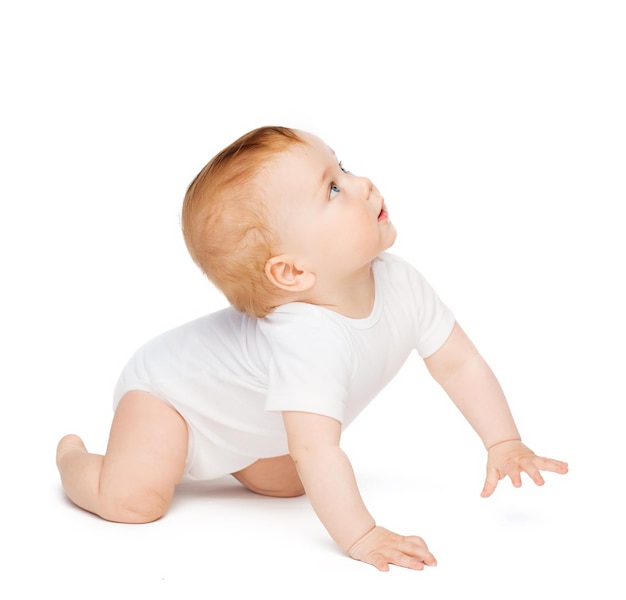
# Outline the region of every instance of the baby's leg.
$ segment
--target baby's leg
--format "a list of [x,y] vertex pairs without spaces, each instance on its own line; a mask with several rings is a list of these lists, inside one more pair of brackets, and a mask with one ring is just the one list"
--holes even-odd
[[281,456],[257,460],[252,465],[232,474],[237,480],[253,492],[263,495],[278,497],[293,497],[301,495],[305,492],[294,463],[290,455]]
[[188,435],[186,423],[178,412],[154,396],[146,392],[132,391],[124,396],[117,407],[113,420],[107,450],[104,456],[88,453],[80,438],[74,435],[65,436],[57,446],[57,463],[65,492],[75,504],[110,521],[130,523],[146,523],[160,518],[167,510],[176,486],[182,478],[186,460]]

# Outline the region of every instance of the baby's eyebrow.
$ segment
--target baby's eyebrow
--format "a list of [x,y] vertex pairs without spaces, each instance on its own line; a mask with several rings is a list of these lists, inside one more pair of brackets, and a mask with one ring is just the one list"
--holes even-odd
[[[318,183],[318,187],[324,187],[326,182],[330,177],[330,173],[334,170],[334,167],[328,166],[322,173],[319,179]],[[339,163],[335,152],[330,146],[326,145],[326,147],[332,155],[337,161]]]
[[318,183],[318,187],[319,187],[323,186],[329,177],[329,173],[331,169],[330,167],[327,167],[322,173]]
[[[327,167],[323,172],[320,178],[318,183],[318,187],[321,187],[329,177],[329,173],[332,169],[331,167]],[[335,158],[336,159],[337,157],[333,149],[328,146],[326,146]]]

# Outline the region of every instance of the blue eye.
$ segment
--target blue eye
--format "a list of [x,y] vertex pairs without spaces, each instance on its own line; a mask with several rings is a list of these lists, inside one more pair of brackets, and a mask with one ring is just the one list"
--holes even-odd
[[341,190],[337,184],[333,183],[332,183],[330,187],[330,191],[329,193],[330,199],[333,199]]
[[341,161],[339,163],[339,167],[343,173],[347,173],[349,172],[343,165]]

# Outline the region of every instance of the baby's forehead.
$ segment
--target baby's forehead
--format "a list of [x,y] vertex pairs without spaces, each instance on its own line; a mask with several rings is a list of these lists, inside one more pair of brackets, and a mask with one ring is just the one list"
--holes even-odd
[[319,137],[311,133],[303,131],[296,131],[301,141],[296,142],[290,145],[279,153],[278,160],[295,160],[307,165],[313,167],[327,161],[330,158],[336,160],[335,152]]
[[274,195],[279,188],[285,193],[290,186],[297,185],[301,186],[311,182],[317,186],[329,168],[329,164],[334,164],[338,161],[335,153],[321,138],[310,132],[299,130],[293,130],[297,136],[281,149],[277,149],[270,155],[265,155],[263,160],[257,165],[253,179],[253,184],[261,193]]
[[334,152],[326,142],[318,136],[312,133],[305,131],[297,130],[298,135],[305,143],[307,145],[311,146],[311,147],[325,150],[334,154]]

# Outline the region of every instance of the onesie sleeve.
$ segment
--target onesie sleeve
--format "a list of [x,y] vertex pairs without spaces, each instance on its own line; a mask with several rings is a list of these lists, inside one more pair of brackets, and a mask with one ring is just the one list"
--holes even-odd
[[455,323],[455,318],[453,313],[444,303],[426,279],[417,271],[412,268],[410,277],[414,307],[416,309],[417,319],[416,349],[421,358],[426,358],[433,354],[443,345],[450,335]]
[[452,331],[455,321],[453,313],[444,303],[423,275],[414,267],[404,259],[389,253],[383,253],[379,258],[379,265],[386,273],[386,280],[388,284],[386,291],[386,297],[394,314],[398,315],[399,322],[405,321],[406,325],[412,327],[413,345],[420,357],[425,358],[437,351],[445,342]]
[[264,332],[268,341],[270,354],[269,361],[268,386],[265,409],[269,411],[298,411],[315,413],[331,417],[343,423],[353,359],[349,339],[340,326],[316,307],[299,302],[282,307],[264,319]]

